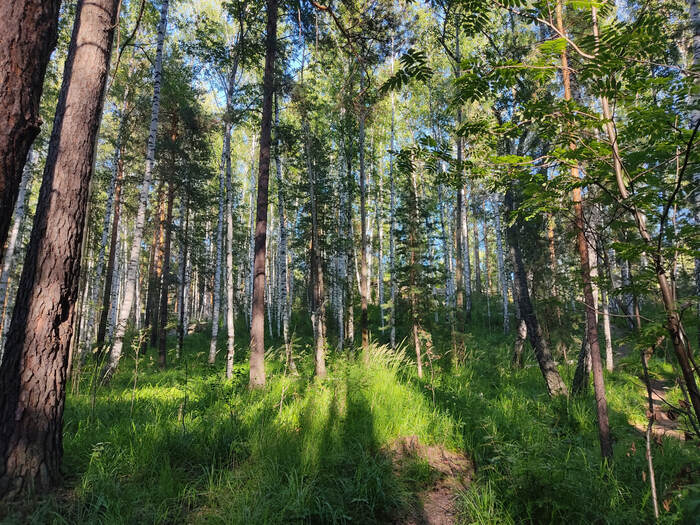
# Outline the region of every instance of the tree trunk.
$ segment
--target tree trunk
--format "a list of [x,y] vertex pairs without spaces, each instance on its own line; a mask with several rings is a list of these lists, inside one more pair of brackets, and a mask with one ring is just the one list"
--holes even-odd
[[59,482],[62,451],[62,420],[64,407],[68,352],[72,337],[74,309],[78,291],[81,252],[90,184],[117,14],[119,0],[94,0],[79,3],[56,111],[34,224],[20,282],[7,343],[7,350],[0,369],[0,382],[3,386],[3,394],[0,398],[0,497],[12,497],[21,492],[34,490],[41,491]]
[[172,235],[172,213],[174,198],[174,190],[172,182],[168,182],[168,193],[166,217],[164,228],[165,234],[163,253],[162,278],[161,289],[159,315],[159,336],[158,343],[159,365],[160,369],[165,369],[167,365],[167,336],[168,306],[169,286],[171,281],[170,268],[171,245]]
[[[112,285],[113,281],[115,264],[118,248],[117,244],[121,209],[121,197],[123,173],[123,160],[120,154],[117,163],[117,171],[113,191],[113,203],[114,213],[110,217],[112,204],[108,201],[108,205],[105,215],[106,223],[111,217],[111,233],[108,259],[104,279],[104,284],[101,309],[96,342],[98,347],[104,344],[108,319],[111,310],[110,306]],[[97,272],[98,279],[102,272]],[[108,222],[105,231],[109,229]],[[98,271],[99,269],[99,259],[98,261]]]
[[178,323],[178,336],[177,353],[176,357],[179,359],[182,355],[183,349],[184,338],[188,330],[189,290],[189,264],[188,251],[189,211],[189,201],[181,197],[180,218],[181,223],[180,236],[180,264],[179,268],[180,276],[180,305]]
[[[527,277],[522,258],[518,236],[519,234],[516,223],[507,227],[508,242],[513,262],[514,288],[514,294],[518,303],[520,318],[525,321],[528,335],[550,396],[568,395],[567,389],[557,369],[548,346],[544,339],[541,328],[532,305],[527,283]],[[504,203],[507,214],[512,214],[514,209],[512,190],[508,189],[505,195]]]
[[230,124],[227,123],[225,127],[224,146],[224,153],[226,169],[226,221],[227,225],[226,240],[226,264],[227,322],[227,346],[226,369],[226,378],[230,380],[233,376],[233,365],[235,354],[235,332],[234,319],[235,319],[233,259],[233,229],[234,193],[232,181],[232,175],[230,153]]
[[359,119],[359,154],[360,198],[361,243],[360,276],[361,316],[361,329],[362,345],[363,349],[367,349],[369,345],[368,316],[368,272],[367,249],[368,244],[367,229],[366,183],[365,162],[365,121],[364,108],[361,108],[362,113]]
[[267,23],[266,28],[266,53],[263,83],[263,103],[261,125],[257,205],[256,216],[253,293],[253,304],[251,324],[250,388],[257,388],[265,386],[265,376],[264,355],[265,351],[264,332],[265,302],[265,270],[268,199],[268,190],[270,159],[272,104],[274,89],[274,68],[276,49],[277,14],[278,4],[277,0],[266,0]]
[[21,241],[20,235],[24,221],[27,202],[27,194],[31,187],[32,172],[34,167],[35,157],[34,151],[30,149],[29,155],[23,171],[22,179],[19,186],[18,195],[13,216],[13,221],[4,258],[2,262],[2,271],[0,277],[0,304],[2,307],[2,318],[0,322],[2,336],[0,336],[0,362],[2,362],[5,340],[10,320],[8,315],[10,303],[12,296],[9,290],[9,286],[10,274],[14,266],[18,239]]
[[[155,159],[156,139],[159,118],[163,49],[167,25],[167,19],[169,0],[162,0],[160,19],[157,31],[158,35],[153,76],[153,83],[154,89],[151,110],[151,116],[146,154],[146,163],[143,181],[139,195],[139,204],[133,230],[133,236],[126,273],[126,285],[123,299],[118,312],[113,343],[108,363],[103,374],[105,380],[109,379],[116,370],[123,351],[123,340],[126,333],[128,319],[134,307],[143,233]],[[138,304],[136,308],[138,317]]]
[[149,288],[148,301],[150,305],[151,346],[154,347],[158,346],[160,323],[160,302],[163,279],[163,274],[165,243],[165,229],[169,226],[166,224],[167,204],[167,199],[163,200],[165,181],[161,180],[159,187],[157,201],[159,205],[158,223],[154,230],[154,252],[155,256],[152,268],[152,276]]
[[0,2],[0,34],[2,38],[0,45],[0,117],[0,213],[0,264],[4,261],[6,241],[19,192],[24,166],[32,144],[40,130],[41,123],[39,109],[45,74],[51,53],[56,45],[60,0],[12,0]]
[[[508,334],[510,321],[508,309],[509,304],[508,297],[508,283],[505,270],[503,243],[502,239],[500,202],[494,201],[496,240],[497,259],[498,271],[501,294],[503,315],[503,323],[504,333]],[[520,327],[518,332],[520,334]]]
[[[584,297],[588,343],[590,347],[598,423],[599,437],[602,455],[604,459],[611,460],[613,454],[607,410],[607,404],[598,335],[595,305],[590,270],[588,247],[584,231],[585,223],[580,187],[575,187],[572,192],[572,196],[576,226],[577,242],[584,288]],[[570,73],[566,47],[561,53],[564,96],[565,101],[571,100]],[[556,18],[559,32],[564,35],[562,0],[558,0],[556,7]],[[575,180],[579,180],[579,171],[577,166],[571,166],[571,177]],[[569,146],[573,151],[576,147],[573,141]]]
[[311,210],[311,235],[310,258],[310,281],[311,289],[310,300],[311,318],[314,337],[314,350],[315,376],[323,380],[327,375],[325,363],[324,310],[324,303],[323,274],[319,240],[318,211],[318,205],[316,197],[316,184],[315,173],[311,157],[311,141],[309,126],[305,116],[302,124],[305,142],[305,152],[309,189],[309,195]]
[[278,196],[279,234],[279,252],[280,266],[279,270],[282,329],[286,355],[286,368],[296,374],[296,366],[293,359],[289,328],[291,309],[290,285],[289,281],[290,277],[288,263],[288,255],[287,222],[282,177],[282,164],[280,154],[281,148],[279,130],[279,108],[278,95],[275,95],[275,127],[276,131],[275,142],[275,159]]
[[412,332],[417,365],[417,373],[419,378],[423,378],[421,345],[419,336],[420,328],[420,316],[418,308],[417,293],[418,280],[417,275],[419,262],[418,261],[418,239],[417,232],[420,222],[418,211],[418,199],[417,186],[415,176],[415,171],[411,169],[411,181],[412,185],[411,204],[412,220],[413,224],[409,225],[409,289],[411,310]]
[[[696,71],[700,66],[700,4],[699,0],[689,0],[689,13],[693,31],[693,38],[692,42],[693,54],[693,65]],[[696,188],[693,199],[692,205],[695,225],[697,229],[700,225],[700,191],[696,191],[700,186],[700,168],[696,167],[691,178],[693,182],[692,186]],[[700,257],[696,257],[694,263],[695,290],[696,294],[697,302],[696,306],[697,310],[697,342],[700,347]],[[698,91],[700,88],[700,79],[696,76],[694,81],[695,85],[695,90],[692,101],[695,107],[691,113],[691,120],[690,125],[691,129],[696,129],[700,120],[700,109],[698,106]],[[695,410],[700,422],[700,416],[699,407]]]
[[225,201],[226,149],[226,134],[229,128],[225,128],[224,149],[222,154],[219,177],[219,209],[217,226],[216,245],[216,257],[212,306],[212,324],[209,355],[208,360],[208,364],[214,364],[216,356],[221,304],[221,285],[223,258],[223,228],[225,208]]
[[472,226],[474,242],[473,250],[474,260],[474,276],[475,292],[478,294],[482,294],[483,290],[482,285],[480,258],[480,251],[479,249],[480,241],[478,233],[478,214],[474,209]]
[[[394,176],[395,123],[395,106],[394,95],[392,91],[391,100],[391,123],[390,146],[390,168],[389,172],[390,184],[390,217],[389,238],[390,258],[389,256],[390,274],[390,344],[392,349],[396,349],[396,310],[397,290],[396,267],[396,249],[395,245],[396,233],[396,192]],[[392,53],[392,73],[394,68],[394,58]]]

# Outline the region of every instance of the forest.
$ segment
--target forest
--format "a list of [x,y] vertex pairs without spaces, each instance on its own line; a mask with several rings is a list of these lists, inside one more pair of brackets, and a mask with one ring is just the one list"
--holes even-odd
[[125,523],[372,523],[418,525],[549,523],[700,525],[700,0],[5,0],[0,2],[0,524]]

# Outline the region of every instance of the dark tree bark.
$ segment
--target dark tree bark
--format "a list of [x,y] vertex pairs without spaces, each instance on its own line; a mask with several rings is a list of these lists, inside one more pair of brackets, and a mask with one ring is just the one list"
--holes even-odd
[[80,274],[80,260],[88,197],[117,13],[118,0],[93,0],[79,2],[53,126],[34,224],[20,282],[0,375],[3,394],[0,398],[0,497],[11,497],[22,492],[45,489],[59,482],[62,451],[62,427],[68,355]]
[[112,223],[108,261],[105,274],[104,286],[102,300],[102,306],[98,328],[97,339],[97,344],[98,348],[104,344],[105,340],[107,323],[109,318],[111,294],[117,250],[118,230],[120,220],[121,204],[121,197],[123,173],[123,156],[121,154],[118,162],[118,172],[114,194],[114,213]]
[[[517,222],[507,227],[507,236],[513,261],[514,285],[515,297],[518,302],[520,318],[525,321],[528,336],[547,386],[550,396],[568,395],[567,389],[558,371],[548,346],[543,336],[541,327],[536,316],[531,300],[527,284],[527,277],[521,253]],[[505,195],[504,202],[506,213],[509,214],[513,212],[514,208],[512,190],[508,189]]]
[[47,65],[52,51],[56,44],[60,0],[7,0],[0,3],[0,101],[0,199],[0,264],[4,257],[5,246],[14,208],[18,195],[23,170],[31,145],[39,133],[41,122],[39,114],[39,107]]
[[168,183],[168,193],[166,217],[164,225],[165,235],[163,249],[162,274],[161,293],[160,297],[158,341],[159,365],[162,370],[167,366],[167,351],[166,347],[167,337],[167,333],[166,329],[168,317],[168,296],[170,279],[170,260],[172,233],[172,213],[174,198],[174,189],[172,183]]
[[272,110],[274,87],[274,67],[276,51],[278,6],[277,0],[266,0],[267,17],[266,32],[266,55],[263,82],[263,101],[261,126],[256,223],[254,245],[254,266],[253,299],[251,325],[250,388],[258,388],[265,385],[265,374],[264,357],[265,347],[264,338],[265,294],[265,278],[266,236],[268,204],[268,191],[270,160]]

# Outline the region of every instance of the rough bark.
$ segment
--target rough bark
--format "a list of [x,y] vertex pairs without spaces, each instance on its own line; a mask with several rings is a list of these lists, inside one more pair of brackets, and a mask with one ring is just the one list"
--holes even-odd
[[27,156],[33,142],[39,132],[41,124],[39,109],[45,74],[50,56],[56,44],[60,0],[9,0],[0,2],[0,101],[0,200],[0,263],[4,260],[6,242]]
[[163,0],[161,7],[160,18],[157,30],[158,34],[153,77],[153,85],[154,89],[151,108],[151,116],[146,153],[146,162],[144,176],[139,195],[139,203],[133,230],[133,234],[126,274],[126,287],[117,317],[113,343],[108,362],[103,374],[105,380],[109,379],[116,370],[122,354],[124,337],[126,333],[128,319],[134,307],[136,293],[141,247],[152,178],[153,167],[155,162],[156,140],[159,119],[163,50],[166,31],[169,0]]
[[258,388],[265,385],[264,351],[265,353],[264,330],[265,304],[265,271],[269,176],[271,135],[272,107],[274,88],[274,66],[276,53],[278,6],[277,0],[266,0],[266,54],[263,81],[263,101],[260,140],[258,191],[256,215],[253,293],[253,303],[251,325],[250,388]]
[[12,497],[20,492],[41,491],[59,482],[62,451],[62,427],[68,355],[73,330],[74,310],[78,292],[81,253],[90,183],[112,47],[118,0],[94,0],[79,3],[56,111],[34,224],[20,282],[7,342],[7,350],[0,369],[0,382],[3,386],[3,394],[0,398],[0,497]]

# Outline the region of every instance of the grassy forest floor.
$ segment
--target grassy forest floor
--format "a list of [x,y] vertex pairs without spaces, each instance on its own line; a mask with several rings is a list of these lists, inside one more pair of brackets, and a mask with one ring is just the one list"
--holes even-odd
[[[411,355],[374,346],[368,358],[332,351],[328,355],[329,379],[315,382],[308,337],[295,342],[299,376],[284,374],[282,345],[271,347],[267,355],[268,385],[263,391],[249,392],[245,352],[239,350],[233,381],[223,379],[223,354],[215,366],[207,366],[208,333],[188,335],[182,358],[163,371],[159,371],[153,349],[139,360],[137,380],[133,352],[121,362],[120,370],[108,387],[93,388],[94,364],[86,364],[78,393],[69,393],[65,409],[64,454],[65,487],[52,495],[20,503],[0,511],[4,523],[340,523],[421,523],[432,510],[426,496],[446,477],[430,456],[470,459],[451,488],[455,494],[455,523],[610,523],[631,524],[653,522],[643,434],[632,425],[645,423],[645,396],[638,357],[634,352],[616,362],[616,373],[606,376],[612,430],[615,438],[615,460],[611,469],[601,467],[592,394],[572,399],[550,400],[531,354],[521,371],[510,367],[511,340],[487,331],[466,336],[464,353],[456,366],[447,355],[426,367],[426,378],[418,380]],[[653,448],[662,523],[694,523],[700,513],[700,450],[696,442],[659,437]],[[672,367],[657,357],[650,364],[653,377],[672,383]],[[397,461],[397,444],[414,443],[409,451]],[[560,367],[568,385],[573,375],[573,365]]]

